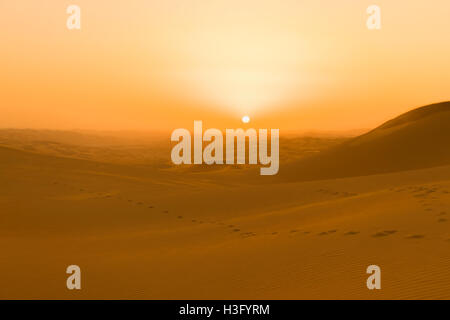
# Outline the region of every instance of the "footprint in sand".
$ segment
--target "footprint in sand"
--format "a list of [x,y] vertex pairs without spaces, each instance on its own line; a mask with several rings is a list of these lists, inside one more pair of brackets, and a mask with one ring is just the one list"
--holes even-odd
[[273,232],[270,234],[275,235],[279,234],[277,233],[279,232]]
[[239,232],[241,230],[239,229],[233,229],[233,232]]
[[437,215],[440,216],[442,216],[448,214],[445,212],[441,212]]
[[180,219],[184,218],[181,216],[176,217],[179,219]]
[[169,213],[169,211],[167,210],[165,210],[161,212],[165,213]]
[[338,231],[334,229],[332,230],[330,230],[326,232],[325,231],[318,234],[320,236],[328,235],[334,233],[335,233]]
[[242,237],[246,238],[249,237],[253,237],[257,235],[253,232],[244,232],[246,233],[241,233]]
[[391,235],[397,232],[397,230],[386,230],[384,231],[375,233],[375,234],[371,236],[374,237],[383,237]]
[[424,235],[409,235],[411,236],[407,236],[406,239],[421,239],[425,237]]
[[375,234],[371,236],[374,237],[384,237],[389,235],[383,232],[378,232]]
[[289,231],[291,232],[289,233],[295,233],[299,231],[295,229],[294,229]]
[[153,206],[148,206],[148,208],[153,209],[155,207]]
[[361,233],[358,231],[350,231],[344,234],[346,236],[350,236],[355,235]]
[[448,220],[444,218],[442,218],[437,221],[441,223],[443,222],[446,222]]

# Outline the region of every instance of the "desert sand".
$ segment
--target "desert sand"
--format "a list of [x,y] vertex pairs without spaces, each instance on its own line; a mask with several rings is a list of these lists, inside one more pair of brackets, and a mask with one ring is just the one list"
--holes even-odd
[[[305,138],[282,140],[280,172],[276,177],[263,177],[257,174],[258,169],[234,166],[185,168],[169,165],[169,146],[162,142],[144,157],[140,151],[147,146],[122,148],[105,147],[104,142],[55,139],[55,132],[43,142],[36,138],[24,144],[24,137],[31,133],[5,131],[1,133],[0,162],[0,299],[7,299],[303,299],[450,299],[450,152],[448,146],[450,134],[450,103],[442,103],[402,116],[364,135],[354,138],[319,139]],[[72,264],[80,265],[82,272],[82,290],[66,289],[66,267]],[[366,268],[373,264],[380,266],[382,271],[381,290],[368,290]],[[116,146],[131,142],[113,141]],[[51,139],[58,147],[48,147]],[[30,151],[23,145],[36,146]]]

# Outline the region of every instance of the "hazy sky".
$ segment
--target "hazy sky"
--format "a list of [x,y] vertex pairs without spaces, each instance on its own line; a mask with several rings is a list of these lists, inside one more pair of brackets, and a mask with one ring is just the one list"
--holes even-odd
[[[446,0],[220,0],[103,0],[41,0],[0,1],[0,127],[19,127],[73,129],[101,129],[172,130],[179,127],[191,128],[194,120],[203,120],[205,127],[230,128],[241,126],[241,116],[250,115],[252,127],[303,130],[344,130],[356,128],[368,128],[414,107],[450,99],[450,1]],[[81,30],[68,30],[66,9],[71,3],[81,6]],[[381,30],[368,30],[366,7],[375,3],[381,7]]]

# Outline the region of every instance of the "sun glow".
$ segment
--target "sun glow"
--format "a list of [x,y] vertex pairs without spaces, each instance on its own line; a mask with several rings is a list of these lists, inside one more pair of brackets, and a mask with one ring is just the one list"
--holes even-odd
[[2,44],[0,55],[2,113],[9,116],[0,117],[0,127],[10,127],[111,130],[168,130],[176,126],[185,126],[194,119],[201,119],[216,127],[239,121],[245,115],[259,115],[251,121],[259,126],[270,127],[275,124],[284,129],[342,130],[372,127],[412,106],[448,100],[450,42],[445,41],[450,25],[448,17],[449,0],[436,0],[428,7],[425,0],[382,1],[382,30],[369,30],[366,25],[366,5],[354,5],[352,1],[197,0],[193,1],[178,1],[134,0],[132,7],[125,1],[99,1],[77,0],[76,4],[81,8],[81,29],[67,30],[65,7],[53,1],[1,1],[0,20],[0,37]]
[[251,21],[245,20],[239,21],[225,30],[216,21],[214,25],[202,28],[200,24],[188,31],[194,36],[177,43],[176,49],[183,58],[184,64],[183,71],[176,70],[175,75],[183,86],[187,94],[206,102],[205,104],[233,114],[258,112],[279,107],[296,95],[299,87],[304,87],[305,82],[309,81],[307,61],[313,58],[314,51],[299,35],[286,30],[266,30],[262,21]]

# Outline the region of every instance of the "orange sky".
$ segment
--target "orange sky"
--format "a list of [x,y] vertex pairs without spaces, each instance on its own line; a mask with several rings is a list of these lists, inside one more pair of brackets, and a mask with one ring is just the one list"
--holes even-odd
[[[357,0],[170,0],[158,1],[132,0],[122,1],[90,0],[52,1],[17,0],[0,2],[0,111],[0,127],[118,130],[172,130],[179,127],[191,128],[194,120],[203,120],[205,127],[238,127],[242,115],[250,115],[252,127],[298,130],[346,130],[356,128],[370,128],[389,118],[417,106],[450,99],[450,2],[446,0]],[[375,3],[381,7],[382,29],[374,32],[366,28],[366,7]],[[81,30],[67,30],[66,25],[66,8],[70,3],[81,6]]]

